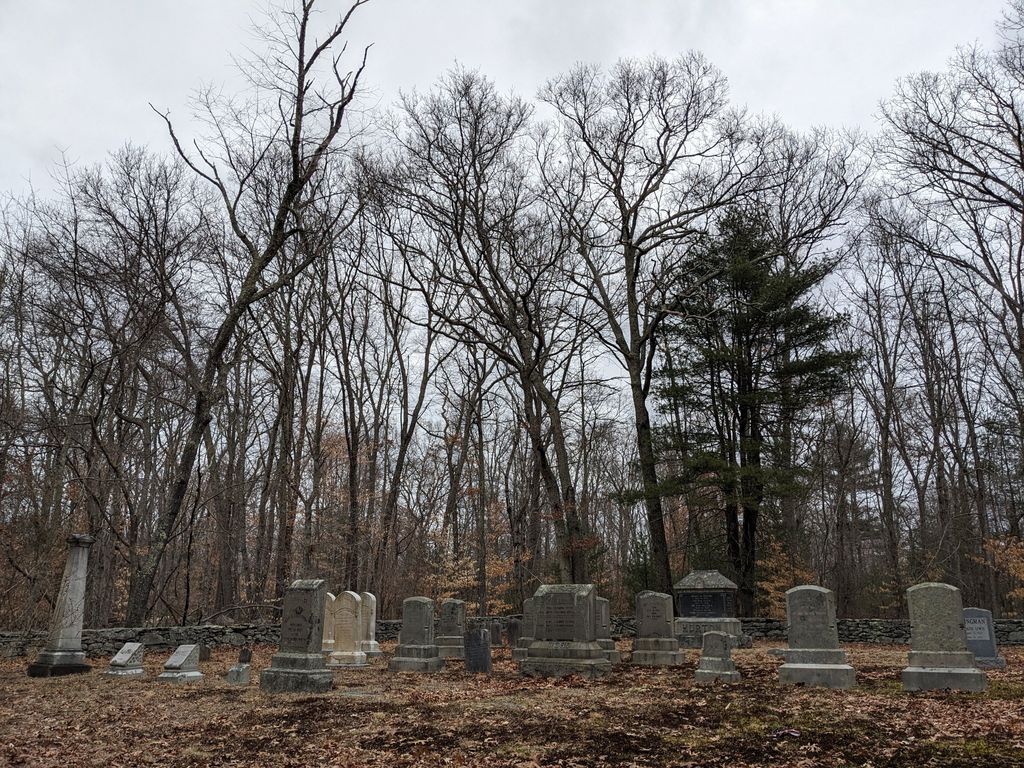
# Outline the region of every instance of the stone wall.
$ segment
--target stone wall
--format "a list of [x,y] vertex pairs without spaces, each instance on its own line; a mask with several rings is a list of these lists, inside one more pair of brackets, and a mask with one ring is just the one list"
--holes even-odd
[[[169,651],[182,644],[203,643],[213,647],[264,644],[277,644],[279,637],[279,625],[200,625],[187,627],[83,629],[83,648],[90,657],[110,657],[126,642],[142,642],[148,650]],[[909,642],[909,622],[904,620],[860,619],[838,620],[841,642],[904,644]],[[32,656],[45,642],[46,632],[0,632],[0,656]],[[741,620],[745,633],[754,638],[784,643],[786,639],[786,622],[778,619],[751,618]],[[994,622],[998,643],[1006,645],[1024,645],[1024,619],[998,619]],[[401,620],[379,620],[377,624],[377,639],[382,642],[397,640],[402,624]],[[628,638],[635,635],[635,618],[629,617],[611,617],[612,633],[615,638]],[[505,625],[512,616],[467,618],[468,626],[496,620]]]

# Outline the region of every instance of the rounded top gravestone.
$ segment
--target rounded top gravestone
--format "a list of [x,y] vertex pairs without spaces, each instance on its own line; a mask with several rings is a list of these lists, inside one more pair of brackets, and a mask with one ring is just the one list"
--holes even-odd
[[674,638],[673,628],[672,597],[667,594],[646,590],[639,593],[636,598],[636,620],[637,636],[641,638]]
[[963,652],[967,651],[962,602],[960,590],[950,584],[926,582],[909,588],[906,593],[911,624],[911,648],[916,651]]
[[815,585],[801,585],[786,591],[789,648],[794,649],[839,649],[839,643],[834,594],[831,590]]

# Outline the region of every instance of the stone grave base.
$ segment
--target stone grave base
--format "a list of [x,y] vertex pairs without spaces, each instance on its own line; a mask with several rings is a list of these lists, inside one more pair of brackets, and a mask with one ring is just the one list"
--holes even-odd
[[438,672],[444,667],[444,660],[439,654],[438,645],[399,645],[389,662],[389,670],[395,672]]
[[533,638],[521,637],[516,647],[512,649],[512,658],[514,661],[521,662],[527,658],[529,645],[533,642]]
[[333,651],[326,660],[326,664],[328,668],[359,667],[366,666],[367,662],[366,654],[361,651]]
[[104,676],[115,677],[145,677],[145,670],[141,667],[111,667],[99,674]]
[[374,641],[361,641],[361,648],[368,659],[376,658],[382,656],[383,654],[377,641],[373,640]]
[[329,691],[334,683],[331,671],[326,668],[321,654],[279,652],[272,657],[271,666],[263,671],[260,678],[260,688],[270,693],[310,692],[319,693]]
[[59,676],[89,672],[92,668],[85,660],[85,653],[81,651],[57,651],[43,650],[35,661],[27,667],[27,673],[29,677],[44,677]]
[[679,648],[677,640],[668,638],[639,638],[635,641],[630,663],[642,666],[676,666],[684,663],[685,654]]
[[621,655],[616,646],[614,640],[608,639],[598,639],[597,642],[604,652],[607,660],[614,664],[621,662]]
[[975,657],[975,666],[980,669],[1005,669],[1007,664],[1006,659],[1002,656],[995,657]]
[[251,668],[249,663],[241,663],[232,666],[228,669],[226,679],[229,684],[236,685],[249,685],[251,677]]
[[787,662],[779,668],[779,679],[781,683],[792,685],[804,685],[810,687],[821,687],[835,689],[847,689],[855,686],[855,671],[851,665],[843,664],[794,663]]
[[986,689],[987,681],[985,674],[977,668],[941,668],[907,667],[901,673],[904,690],[911,691],[943,690],[947,689],[975,692],[981,692]]
[[713,658],[700,658],[695,675],[695,682],[699,684],[706,684],[716,682],[740,682],[741,676],[731,659]]
[[753,640],[742,632],[742,624],[738,618],[708,618],[676,618],[673,623],[673,631],[681,648],[702,648],[704,632],[724,632],[730,636],[730,647],[735,648],[740,647],[745,648],[750,647]]
[[441,636],[436,638],[436,642],[439,654],[443,659],[451,658],[464,659],[465,655],[463,643],[463,638],[458,636]]
[[160,673],[156,679],[159,681],[175,683],[176,684],[197,682],[202,680],[204,676],[200,671],[188,671],[170,670]]
[[537,677],[561,677],[577,675],[590,679],[597,679],[612,672],[612,662],[608,660],[605,650],[596,642],[558,641],[543,641],[535,640],[529,646],[526,657],[520,664],[520,672],[526,676]]

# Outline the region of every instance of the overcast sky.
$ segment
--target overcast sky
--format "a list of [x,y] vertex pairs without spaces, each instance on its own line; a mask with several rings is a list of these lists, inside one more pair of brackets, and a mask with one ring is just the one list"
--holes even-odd
[[[958,43],[991,43],[1004,0],[373,0],[359,12],[350,37],[354,46],[373,42],[367,78],[375,102],[390,103],[399,89],[424,88],[455,62],[484,71],[502,88],[531,96],[546,79],[580,61],[609,63],[621,57],[701,49],[729,78],[733,101],[757,111],[777,114],[792,126],[842,125],[873,130],[879,100],[890,94],[895,78],[914,71],[940,68]],[[231,89],[236,80],[231,57],[252,44],[252,22],[264,5],[262,0],[0,0],[0,192],[23,193],[30,182],[44,191],[62,150],[73,163],[94,163],[127,141],[167,149],[163,126],[146,105],[150,102],[183,118],[191,90],[207,82]],[[321,0],[322,8],[342,8],[345,3]]]

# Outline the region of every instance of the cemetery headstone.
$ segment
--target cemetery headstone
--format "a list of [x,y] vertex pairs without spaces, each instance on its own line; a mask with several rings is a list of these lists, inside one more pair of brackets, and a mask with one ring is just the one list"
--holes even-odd
[[841,689],[852,688],[855,684],[855,671],[846,661],[846,657],[839,645],[834,593],[830,590],[815,585],[802,585],[786,591],[789,648],[785,653],[785,663],[779,668],[779,678],[782,683]]
[[500,620],[491,620],[489,623],[489,627],[491,635],[491,646],[497,648],[503,646],[503,628]]
[[95,538],[84,534],[73,534],[67,539],[68,553],[46,643],[36,660],[26,669],[29,677],[47,677],[87,672],[92,668],[85,661],[81,638],[84,617],[89,547],[94,543]]
[[464,601],[451,598],[441,600],[439,612],[439,622],[436,641],[441,658],[464,658],[464,642],[466,605]]
[[333,649],[326,664],[330,667],[356,667],[365,666],[367,662],[366,655],[361,649],[361,596],[353,591],[346,591],[337,595],[334,602],[334,616]]
[[336,620],[336,596],[330,592],[325,592],[325,598],[323,628],[322,653],[329,654],[334,650],[334,635]]
[[128,642],[123,645],[111,660],[109,667],[101,674],[114,677],[141,677],[146,675],[142,665],[144,654],[144,644],[136,642]]
[[722,631],[730,635],[734,647],[748,647],[752,639],[742,633],[742,623],[735,617],[737,585],[716,570],[692,571],[674,585],[675,611],[674,631],[681,647],[702,648],[704,633],[711,631]]
[[607,598],[595,597],[596,610],[595,617],[597,623],[596,628],[597,643],[605,652],[607,659],[614,664],[620,661],[621,657],[611,636],[610,613],[610,604]]
[[517,648],[522,634],[523,621],[516,617],[511,617],[506,624],[506,633],[508,646],[513,649]]
[[239,653],[238,661],[228,669],[227,676],[227,683],[234,685],[249,685],[251,677],[251,661],[252,653],[250,648],[242,648]]
[[903,688],[908,691],[945,690],[984,691],[987,683],[985,673],[976,667],[974,655],[967,647],[962,600],[960,590],[948,584],[926,582],[909,588],[906,593],[911,624],[911,649],[908,656],[908,666],[902,672]]
[[527,650],[534,637],[535,628],[534,597],[524,599],[523,610],[523,628],[518,642],[512,651],[513,660],[519,662],[526,658],[527,654]]
[[683,663],[684,657],[673,631],[673,601],[671,595],[647,590],[639,593],[636,598],[636,624],[637,632],[631,663],[644,666],[675,666]]
[[261,672],[260,687],[269,693],[302,692],[320,693],[328,691],[332,686],[332,672],[326,668],[322,651],[325,598],[326,592],[323,580],[295,580],[285,592],[283,604],[279,651],[272,657],[271,666]]
[[368,592],[360,592],[362,602],[361,621],[361,648],[369,660],[381,656],[382,652],[376,638],[376,631],[377,601],[375,596]]
[[444,661],[434,640],[434,604],[431,599],[424,597],[410,597],[403,601],[402,625],[399,644],[389,663],[389,670],[399,672],[437,672],[443,668]]
[[484,626],[467,630],[464,637],[464,657],[467,672],[488,674],[492,673],[491,636],[490,630]]
[[713,631],[705,633],[702,639],[702,652],[695,674],[695,682],[702,684],[719,681],[726,682],[738,682],[741,677],[730,657],[732,644],[729,634],[723,632]]
[[190,683],[199,681],[203,679],[203,675],[198,669],[200,653],[198,645],[194,644],[180,645],[164,665],[163,671],[157,679],[163,681],[177,683]]
[[560,677],[577,674],[590,679],[602,677],[611,672],[612,664],[608,660],[604,649],[597,643],[596,594],[592,584],[559,584],[540,586],[534,596],[535,626],[534,635],[520,664],[521,673],[528,676]]
[[199,658],[200,662],[209,661],[211,658],[211,654],[212,650],[210,646],[204,643],[199,643]]
[[999,654],[996,639],[991,611],[984,609],[971,607],[964,609],[964,623],[967,647],[974,654],[976,666],[982,669],[1002,669],[1006,667],[1006,659]]

